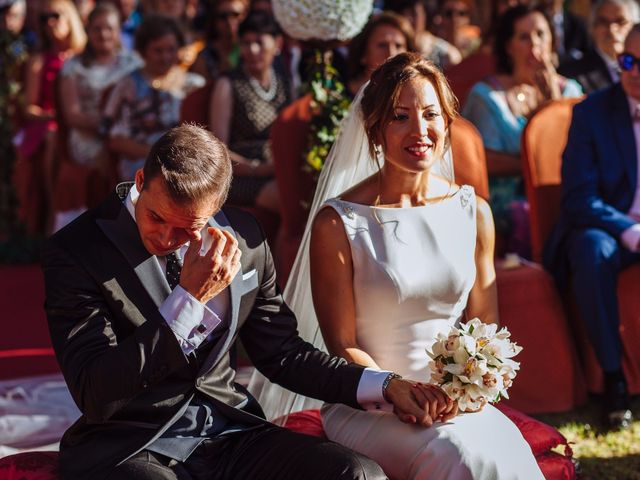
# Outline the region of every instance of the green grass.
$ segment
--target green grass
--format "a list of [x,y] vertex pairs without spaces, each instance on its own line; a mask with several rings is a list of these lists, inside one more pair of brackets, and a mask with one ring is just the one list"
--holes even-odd
[[599,404],[596,399],[592,399],[584,406],[570,412],[555,414],[536,415],[539,419],[558,428],[570,443],[574,453],[574,457],[579,463],[579,479],[584,480],[640,480],[640,397],[632,400],[632,410],[636,420],[628,430],[613,432],[604,432],[601,425]]

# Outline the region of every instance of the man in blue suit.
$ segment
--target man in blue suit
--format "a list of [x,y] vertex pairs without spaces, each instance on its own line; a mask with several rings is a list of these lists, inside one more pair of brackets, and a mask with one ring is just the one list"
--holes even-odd
[[640,260],[640,185],[638,181],[640,140],[640,24],[633,27],[626,39],[624,53],[619,56],[621,75],[620,82],[593,94],[581,103],[575,106],[562,166],[562,209],[560,221],[547,246],[545,265],[555,273],[562,286],[569,274],[573,293],[598,360],[605,374],[604,414],[610,428],[627,427],[632,421],[625,378],[621,368],[622,356],[616,288],[618,276],[621,270]]

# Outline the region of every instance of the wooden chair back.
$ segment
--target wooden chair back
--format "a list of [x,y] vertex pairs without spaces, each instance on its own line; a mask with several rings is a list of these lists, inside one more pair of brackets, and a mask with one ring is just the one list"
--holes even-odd
[[457,117],[451,125],[450,134],[454,168],[454,172],[456,183],[461,184],[467,184],[473,186],[477,195],[488,201],[489,195],[488,177],[485,153],[481,135],[472,123],[461,117]]
[[194,123],[205,127],[209,130],[211,130],[209,122],[209,108],[210,100],[215,82],[209,82],[203,86],[192,91],[186,95],[182,102],[180,112],[180,123]]
[[544,106],[532,116],[524,130],[522,137],[523,172],[527,197],[530,205],[530,224],[533,259],[537,262],[541,262],[544,245],[560,214],[561,198],[561,173],[562,155],[565,148],[573,111],[573,106],[583,98],[568,98],[552,101]]

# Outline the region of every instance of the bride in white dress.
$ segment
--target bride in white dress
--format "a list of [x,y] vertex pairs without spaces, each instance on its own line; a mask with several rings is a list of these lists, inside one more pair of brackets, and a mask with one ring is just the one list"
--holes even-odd
[[[390,371],[423,383],[429,380],[427,348],[432,345],[438,332],[446,332],[461,319],[477,317],[486,322],[498,322],[493,254],[494,230],[490,209],[484,200],[475,197],[472,187],[454,185],[448,150],[448,126],[455,116],[455,100],[442,74],[430,63],[415,54],[399,54],[375,71],[363,94],[358,97],[325,168],[314,204],[313,223],[301,250],[285,294],[299,320],[301,333],[309,338],[316,336],[318,323],[329,351],[359,364]],[[391,412],[380,410],[358,410],[342,405],[324,405],[321,418],[327,437],[376,460],[392,479],[543,479],[529,446],[513,423],[490,404],[478,412],[460,414],[448,420],[440,414],[447,409],[437,386],[416,386],[416,397],[426,404],[434,423],[427,428],[413,424],[415,418],[404,418],[402,422]],[[311,406],[269,385],[260,393],[260,400],[268,409],[279,403],[293,409]],[[315,316],[309,304],[306,275],[310,275]],[[370,157],[376,157],[381,167],[368,177],[366,170],[376,163]],[[357,183],[337,198],[329,198]]]

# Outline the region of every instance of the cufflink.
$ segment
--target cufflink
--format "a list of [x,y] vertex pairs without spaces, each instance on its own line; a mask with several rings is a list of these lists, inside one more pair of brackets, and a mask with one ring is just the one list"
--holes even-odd
[[201,334],[202,334],[206,331],[206,327],[202,324],[201,324],[196,327],[196,331]]

